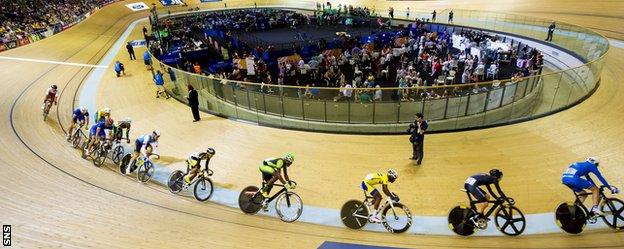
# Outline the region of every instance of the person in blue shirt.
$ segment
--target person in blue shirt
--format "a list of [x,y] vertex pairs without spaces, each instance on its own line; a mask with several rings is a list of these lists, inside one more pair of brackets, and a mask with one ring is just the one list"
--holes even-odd
[[163,74],[159,71],[161,70],[157,70],[157,71],[154,75],[154,76],[153,80],[157,88],[156,94],[156,98],[160,98],[158,97],[162,94],[164,95],[166,99],[169,99],[170,97],[166,91],[165,90],[164,85],[164,81]]
[[116,76],[119,77],[121,76],[121,74],[125,75],[125,71],[124,66],[120,61],[116,61],[114,65],[114,71],[116,72]]
[[149,51],[145,51],[143,56],[144,62],[145,66],[146,64],[147,70],[152,70],[151,63],[151,57]]
[[[106,135],[106,130],[112,130],[113,126],[113,119],[109,117],[110,118],[107,118],[103,121],[98,122],[95,124],[91,126],[89,134],[89,140],[88,145],[85,151],[85,155],[89,155],[94,144],[99,141],[105,139],[106,139],[107,133]],[[112,138],[112,132],[109,132],[109,138]]]
[[78,123],[81,128],[85,124],[87,128],[89,123],[88,117],[89,115],[87,108],[83,106],[74,110],[72,114],[72,123],[70,126],[66,137],[67,141],[69,141],[71,136],[73,133],[74,128],[78,128],[76,126]]
[[[562,179],[562,183],[577,193],[586,193],[584,189],[588,189],[592,192],[593,202],[593,206],[591,210],[594,214],[603,216],[603,213],[598,209],[598,204],[600,200],[599,189],[590,177],[588,173],[593,173],[600,181],[601,183],[609,188],[613,194],[620,193],[618,189],[608,184],[605,178],[603,177],[598,169],[599,163],[599,159],[596,157],[589,157],[583,162],[576,162],[569,166],[563,174]],[[585,199],[584,195],[581,199],[582,203]]]

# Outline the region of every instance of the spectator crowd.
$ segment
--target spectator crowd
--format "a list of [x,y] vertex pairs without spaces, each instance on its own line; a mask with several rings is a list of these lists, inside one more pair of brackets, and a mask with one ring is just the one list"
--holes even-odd
[[108,3],[113,2],[113,0],[0,0],[0,45],[21,39],[28,38],[33,34],[37,34],[49,30],[60,29],[76,21],[84,15],[98,7]]
[[[438,32],[428,30],[427,22],[417,20],[405,28],[393,28],[379,31],[394,31],[393,37],[387,43],[378,38],[369,43],[363,43],[360,37],[353,37],[345,33],[337,35],[331,43],[339,46],[328,47],[328,41],[321,39],[315,42],[321,52],[308,58],[300,57],[301,47],[293,46],[292,56],[285,60],[278,60],[275,67],[269,67],[270,63],[260,56],[263,52],[275,50],[272,46],[256,46],[232,54],[232,69],[216,72],[220,77],[233,80],[261,83],[260,91],[272,92],[270,85],[294,85],[303,87],[296,93],[299,97],[320,98],[317,87],[340,87],[339,91],[333,97],[336,101],[345,99],[359,101],[399,100],[408,101],[424,98],[428,99],[443,98],[487,91],[486,87],[475,85],[466,88],[461,85],[499,79],[520,78],[536,74],[543,64],[541,52],[529,47],[520,48],[510,46],[508,50],[493,49],[487,44],[503,41],[500,37],[490,35],[482,31],[465,29],[459,34],[463,49],[456,48],[458,44],[453,44],[453,35],[447,31]],[[188,40],[182,44],[196,44],[203,39],[201,30],[206,28],[223,30],[230,35],[232,30],[253,30],[289,26],[293,28],[301,24],[332,25],[349,25],[341,20],[341,12],[371,18],[372,14],[368,9],[340,6],[336,11],[317,13],[311,17],[289,11],[273,10],[252,10],[211,13],[182,19],[166,20],[163,25],[169,30],[177,30],[168,40]],[[416,91],[414,87],[449,85],[452,87]],[[197,64],[186,60],[184,68],[191,72]],[[382,91],[381,87],[393,87],[399,89],[394,91]],[[253,73],[249,72],[249,63],[253,62]],[[260,27],[261,23],[269,23],[268,27]],[[471,52],[472,48],[479,48],[478,53]]]

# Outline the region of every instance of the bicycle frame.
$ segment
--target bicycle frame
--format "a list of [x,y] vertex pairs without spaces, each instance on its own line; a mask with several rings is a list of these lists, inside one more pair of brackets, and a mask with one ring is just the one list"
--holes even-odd
[[[580,199],[584,196],[591,196],[592,194],[592,192],[578,193],[574,191],[573,192],[575,196],[575,201],[574,203],[576,204],[583,209],[583,210],[588,216],[590,215],[590,211],[589,210]],[[604,193],[604,189],[608,187],[606,186],[601,186],[599,189],[599,194],[600,198],[599,200],[599,204],[601,203],[607,198],[605,194]]]
[[[392,209],[394,209],[394,205],[392,199],[388,196],[386,196],[386,201],[380,207],[379,205],[379,210],[383,210],[387,205],[390,205]],[[368,205],[364,204],[368,201],[374,199],[373,197],[368,195],[365,192],[365,199],[362,203],[364,207],[365,206],[369,214],[371,214],[371,210]],[[364,218],[368,219],[368,216],[365,217],[356,213],[353,213],[353,216],[356,217],[360,218]]]
[[470,203],[470,207],[476,214],[476,208],[475,204],[480,203],[490,203],[494,204],[486,211],[484,215],[486,218],[490,216],[498,207],[503,205],[504,202],[508,202],[508,200],[503,200],[502,197],[499,197],[493,194],[491,190],[488,185],[488,191],[491,196],[494,197],[494,200],[490,200],[483,202],[477,201],[479,200],[474,200],[472,195],[471,194],[468,190],[465,191],[468,196]]
[[[281,194],[285,192],[289,192],[287,188],[284,185],[280,184],[274,184],[274,186],[282,187],[282,189],[277,192],[267,199],[267,203],[269,203],[279,196]],[[266,184],[266,183],[263,182],[263,189]],[[258,193],[259,195],[259,192]]]

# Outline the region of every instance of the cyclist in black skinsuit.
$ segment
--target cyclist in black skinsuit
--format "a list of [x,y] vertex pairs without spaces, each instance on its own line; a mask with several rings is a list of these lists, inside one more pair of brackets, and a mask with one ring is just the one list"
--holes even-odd
[[483,213],[489,204],[487,201],[490,199],[489,194],[483,191],[479,186],[486,186],[488,192],[492,194],[496,198],[498,198],[492,190],[490,185],[494,184],[498,192],[501,197],[506,198],[505,194],[503,192],[500,187],[499,182],[501,181],[503,174],[500,170],[496,169],[489,170],[489,174],[482,173],[474,175],[468,178],[465,182],[464,187],[469,193],[473,195],[478,202],[475,205],[477,213],[475,216],[470,219],[473,223],[477,224],[477,220],[485,218]]

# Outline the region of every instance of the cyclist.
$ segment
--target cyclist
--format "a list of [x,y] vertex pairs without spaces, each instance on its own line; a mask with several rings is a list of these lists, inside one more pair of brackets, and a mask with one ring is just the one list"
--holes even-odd
[[133,165],[140,154],[144,157],[149,156],[152,152],[156,150],[158,146],[157,142],[161,134],[159,130],[155,130],[150,134],[141,136],[135,140],[135,148],[131,158],[125,170],[125,174],[129,174],[132,171],[131,166]]
[[69,141],[74,128],[76,128],[76,126],[79,122],[79,126],[83,126],[88,127],[89,123],[88,117],[89,115],[88,110],[87,108],[83,106],[74,110],[72,114],[72,123],[70,126],[66,137],[67,141]]
[[120,141],[123,137],[123,131],[125,128],[125,135],[127,144],[128,143],[130,143],[129,134],[131,126],[131,119],[128,117],[121,121],[118,121],[113,127],[114,140]]
[[[90,129],[88,145],[84,154],[88,156],[90,153],[91,149],[95,143],[107,138],[106,129],[107,130],[112,130],[113,123],[114,121],[110,118],[105,119],[105,121],[100,121],[93,125]],[[108,138],[112,138],[109,134]]]
[[[612,193],[615,194],[620,193],[618,189],[608,184],[598,169],[599,163],[599,159],[596,157],[589,157],[583,162],[577,162],[570,165],[563,174],[562,179],[562,183],[577,193],[586,193],[584,189],[588,189],[592,192],[593,204],[592,210],[590,211],[597,215],[601,216],[605,215],[599,210],[598,205],[600,200],[599,189],[592,180],[589,175],[589,173],[593,173],[601,181],[603,185],[608,186]],[[581,200],[583,202],[586,196],[583,196]]]
[[[196,176],[198,172],[200,172],[208,169],[208,165],[210,160],[215,154],[215,150],[213,148],[209,148],[204,152],[200,152],[202,153],[196,152],[192,153],[186,161],[189,168],[188,175],[184,176],[185,186],[188,186]],[[206,160],[203,169],[201,166],[201,162],[202,158]]]
[[499,182],[502,180],[503,174],[500,170],[496,169],[491,169],[488,174],[482,173],[476,174],[468,178],[465,182],[464,187],[469,193],[473,195],[478,202],[475,205],[477,214],[469,219],[473,222],[476,227],[480,227],[478,221],[485,218],[483,213],[489,204],[488,202],[490,198],[489,194],[483,191],[479,186],[486,186],[489,193],[498,199],[498,198],[493,192],[490,185],[494,184],[499,194],[502,198],[507,198],[502,191],[500,187]]
[[[267,199],[275,181],[279,179],[280,181],[285,187],[290,189],[296,186],[292,185],[287,172],[287,168],[293,163],[294,159],[294,155],[290,153],[286,153],[283,158],[269,158],[264,160],[262,165],[258,168],[262,172],[263,182],[267,184],[261,189],[261,194]],[[282,177],[281,170],[283,168],[284,175],[286,180]]]
[[94,116],[95,120],[96,123],[103,120],[108,117],[110,117],[111,113],[111,109],[107,107],[104,108],[96,112]]
[[57,96],[58,93],[57,88],[58,88],[57,85],[53,84],[46,91],[46,96],[45,96],[43,104],[42,109],[45,109],[45,103],[48,102],[55,105],[57,104],[58,97]]
[[378,189],[374,186],[381,184],[383,187],[383,191],[387,196],[391,196],[393,200],[398,201],[398,196],[389,191],[388,187],[388,183],[394,183],[398,177],[398,173],[393,169],[388,169],[386,173],[371,173],[367,175],[362,182],[361,185],[362,188],[365,192],[373,197],[373,202],[370,204],[374,205],[375,210],[373,214],[369,217],[369,221],[374,222],[380,223],[381,219],[379,217],[379,208],[382,197]]

